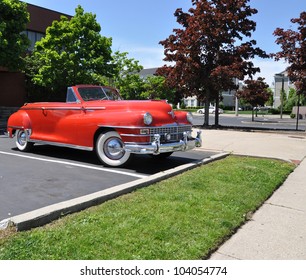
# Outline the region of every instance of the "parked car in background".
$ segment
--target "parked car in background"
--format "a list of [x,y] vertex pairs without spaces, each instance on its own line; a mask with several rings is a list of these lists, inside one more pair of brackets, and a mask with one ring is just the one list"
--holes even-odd
[[[209,114],[214,114],[216,110],[217,109],[213,106],[209,106]],[[204,108],[197,110],[197,113],[204,114],[205,112],[205,108]],[[221,115],[224,111],[220,108],[218,110],[219,115],[220,113]]]
[[49,102],[27,103],[9,117],[7,130],[10,137],[16,136],[16,146],[21,151],[28,151],[36,143],[49,144],[91,151],[95,151],[98,157],[104,165],[117,167],[126,164],[133,154],[148,154],[158,157],[166,157],[177,151],[186,151],[201,145],[200,131],[194,138],[192,134],[192,114],[181,111],[173,111],[171,106],[165,101],[158,100],[134,101],[124,101],[116,89],[110,87],[89,85],[69,86],[66,97],[66,102]]

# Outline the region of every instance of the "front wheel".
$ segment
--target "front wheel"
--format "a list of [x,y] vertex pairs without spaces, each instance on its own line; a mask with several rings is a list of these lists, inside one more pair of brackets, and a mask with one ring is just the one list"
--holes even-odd
[[96,152],[99,158],[103,164],[108,166],[117,167],[122,166],[127,163],[131,156],[130,152],[125,151],[124,146],[124,144],[118,133],[114,131],[108,131],[108,132],[100,134],[96,142]]
[[33,147],[33,143],[29,142],[28,139],[27,134],[25,130],[17,130],[16,135],[16,145],[19,150],[24,152],[28,151]]

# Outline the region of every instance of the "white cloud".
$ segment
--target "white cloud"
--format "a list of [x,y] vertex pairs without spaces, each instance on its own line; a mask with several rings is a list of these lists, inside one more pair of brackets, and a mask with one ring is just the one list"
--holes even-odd
[[288,63],[286,63],[283,61],[275,61],[272,59],[254,59],[253,62],[255,67],[259,67],[261,71],[261,72],[256,74],[254,78],[261,77],[265,78],[265,82],[271,87],[274,80],[274,75],[283,71],[288,67]]
[[140,66],[141,65],[145,68],[151,68],[160,67],[166,63],[163,61],[164,55],[164,51],[163,47],[159,45],[153,46],[139,45],[134,43],[128,42],[119,38],[113,38],[113,48],[112,46],[113,51],[128,52],[128,57],[139,61]]
[[150,68],[159,67],[165,64],[163,60],[164,56],[164,49],[161,47],[135,47],[137,48],[133,48],[129,51],[129,56],[134,58],[139,61],[141,65],[145,68]]
[[[167,63],[163,61],[164,55],[162,47],[151,48],[145,47],[135,47],[137,48],[132,48],[129,52],[130,57],[137,59],[144,68],[148,68],[159,67]],[[256,74],[254,78],[261,77],[265,78],[265,82],[271,87],[273,87],[274,75],[283,71],[288,67],[288,64],[283,61],[276,61],[273,59],[254,59],[253,62],[255,67],[259,67],[261,71]]]
[[[164,50],[162,46],[150,47],[146,46],[132,45],[129,43],[124,42],[120,42],[113,50],[118,50],[122,52],[127,52],[129,53],[128,57],[139,61],[140,65],[141,65],[145,68],[151,68],[160,67],[167,63],[163,61],[164,55]],[[288,64],[283,61],[276,61],[273,59],[263,59],[257,58],[253,60],[254,66],[260,68],[261,72],[256,74],[254,78],[261,77],[265,78],[265,82],[271,87],[273,87],[274,75],[283,71],[288,67]]]

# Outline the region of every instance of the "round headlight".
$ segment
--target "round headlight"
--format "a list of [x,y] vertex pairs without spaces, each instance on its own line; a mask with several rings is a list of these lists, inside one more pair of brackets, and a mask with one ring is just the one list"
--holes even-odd
[[192,124],[193,124],[193,117],[192,113],[188,112],[187,115],[187,121]]
[[151,114],[147,112],[147,113],[144,114],[144,124],[149,125],[152,123],[153,119],[152,115]]

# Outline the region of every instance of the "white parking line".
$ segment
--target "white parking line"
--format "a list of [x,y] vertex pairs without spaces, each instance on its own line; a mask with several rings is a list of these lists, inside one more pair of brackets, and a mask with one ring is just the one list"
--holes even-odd
[[105,168],[98,167],[80,164],[64,161],[57,160],[53,160],[36,157],[25,155],[18,154],[1,151],[0,150],[0,154],[8,155],[25,158],[35,160],[49,162],[67,165],[84,168],[96,170],[101,171],[118,174],[125,175],[138,178],[145,178],[149,176],[143,175],[141,175],[127,172]]

